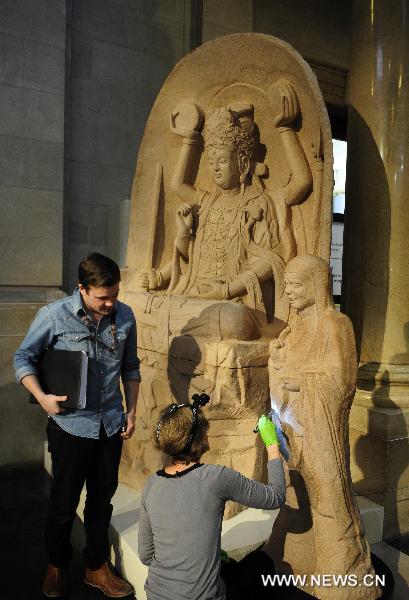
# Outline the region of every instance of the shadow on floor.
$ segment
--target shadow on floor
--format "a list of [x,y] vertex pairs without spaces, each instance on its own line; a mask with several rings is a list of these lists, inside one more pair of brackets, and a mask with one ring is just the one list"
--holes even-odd
[[409,555],[409,534],[407,533],[384,541],[392,546],[401,552],[406,553],[404,554]]
[[[1,600],[45,600],[40,588],[47,564],[47,559],[43,546],[43,531],[45,522],[50,478],[41,466],[28,469],[0,469],[0,567],[1,581],[0,596]],[[100,591],[84,585],[82,579],[84,568],[82,557],[82,549],[84,545],[84,535],[82,523],[77,516],[74,523],[72,538],[74,554],[69,570],[70,580],[70,594],[66,597],[75,600],[101,600],[106,598]],[[133,595],[127,599],[136,600]]]

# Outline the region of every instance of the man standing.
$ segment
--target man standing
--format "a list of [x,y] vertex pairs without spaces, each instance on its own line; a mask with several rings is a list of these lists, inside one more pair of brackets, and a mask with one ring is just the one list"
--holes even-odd
[[[86,545],[84,552],[86,567],[84,579],[86,584],[98,588],[109,597],[123,598],[133,592],[132,586],[112,572],[108,564],[109,550],[108,530],[112,512],[111,500],[118,485],[118,472],[123,439],[129,439],[134,433],[136,404],[140,379],[139,362],[136,353],[136,322],[131,308],[117,300],[119,290],[120,270],[114,260],[97,253],[91,253],[79,265],[79,284],[73,295],[43,307],[36,316],[23,342],[15,354],[16,378],[31,392],[48,415],[47,433],[53,473],[45,535],[45,544],[49,563],[42,590],[46,597],[53,598],[64,596],[68,589],[65,571],[72,554],[70,535],[81,491],[86,481],[87,493],[84,514]],[[68,397],[45,393],[40,384],[36,364],[46,348],[56,350],[85,350],[89,358],[86,405],[84,410],[64,410],[64,402]],[[121,375],[125,394],[126,412],[124,417],[119,381]]]

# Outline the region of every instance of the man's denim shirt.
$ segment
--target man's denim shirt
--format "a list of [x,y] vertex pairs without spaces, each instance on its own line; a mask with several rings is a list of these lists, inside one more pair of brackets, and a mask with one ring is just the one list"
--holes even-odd
[[[82,350],[87,352],[89,359],[86,408],[74,411],[70,410],[62,414],[50,415],[61,428],[74,435],[90,438],[98,438],[102,421],[108,437],[119,431],[123,421],[123,409],[119,381],[120,375],[123,382],[132,379],[140,381],[139,360],[136,353],[136,325],[134,316],[130,307],[118,301],[115,305],[116,344],[118,349],[110,351],[103,346],[112,347],[111,316],[104,315],[99,321],[96,331],[96,341],[90,341],[90,330],[80,318],[86,314],[77,288],[72,295],[41,308],[30,327],[24,340],[13,356],[17,382],[21,382],[24,377],[31,374],[38,375],[36,364],[42,352],[48,348],[56,350]],[[98,344],[99,339],[104,345]]]

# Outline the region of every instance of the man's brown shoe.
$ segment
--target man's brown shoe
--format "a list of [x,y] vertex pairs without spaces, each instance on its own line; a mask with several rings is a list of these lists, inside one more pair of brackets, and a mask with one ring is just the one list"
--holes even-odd
[[49,598],[57,598],[65,596],[68,592],[68,586],[66,573],[63,569],[56,567],[49,563],[42,587],[42,591],[45,596]]
[[109,567],[108,563],[104,563],[99,569],[95,570],[86,569],[84,577],[84,582],[88,585],[98,588],[102,591],[105,596],[112,598],[120,598],[128,596],[134,592],[134,588],[128,582],[114,574]]

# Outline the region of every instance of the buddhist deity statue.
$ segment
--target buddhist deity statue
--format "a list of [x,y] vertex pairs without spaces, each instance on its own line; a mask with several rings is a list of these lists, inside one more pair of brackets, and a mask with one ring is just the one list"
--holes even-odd
[[[153,301],[147,301],[150,313],[170,302],[169,326],[172,333],[181,323],[181,313],[185,314],[183,326],[186,334],[188,321],[193,317],[195,335],[225,339],[254,339],[260,337],[263,325],[272,321],[274,316],[284,324],[288,315],[288,302],[283,292],[283,274],[285,265],[296,252],[295,242],[288,216],[289,207],[301,202],[311,192],[312,180],[311,171],[295,130],[295,122],[299,114],[299,103],[294,88],[284,80],[279,80],[270,92],[277,104],[272,123],[277,129],[290,169],[290,179],[283,188],[281,196],[274,198],[267,192],[260,176],[261,165],[254,159],[259,139],[253,104],[234,104],[210,110],[206,116],[203,132],[205,153],[214,188],[211,192],[188,183],[194,147],[202,143],[198,129],[183,129],[175,124],[175,119],[194,115],[197,128],[202,122],[201,112],[194,104],[181,104],[172,112],[171,131],[182,138],[182,147],[171,183],[171,188],[183,202],[176,211],[176,234],[172,259],[160,269],[144,270],[140,272],[140,286],[146,290],[164,289],[166,295],[183,296],[186,300],[183,306],[160,297]],[[216,333],[209,323],[223,321]],[[228,301],[233,299],[237,302],[220,305],[220,301]],[[199,324],[198,319],[200,314],[205,316]],[[222,318],[213,320],[220,313]]]
[[[355,390],[357,370],[354,333],[349,319],[335,309],[330,294],[328,262],[316,256],[297,256],[288,263],[285,270],[285,290],[291,306],[291,315],[289,324],[278,337],[270,342],[269,372],[271,403],[282,419],[284,433],[288,436],[291,456],[288,466],[288,482],[287,503],[281,510],[275,523],[267,548],[279,570],[292,573],[321,575],[327,573],[345,575],[353,574],[360,583],[366,574],[374,574],[371,563],[369,547],[364,535],[361,519],[353,494],[349,463],[348,424],[349,412]],[[307,588],[316,598],[341,600],[378,598],[380,594],[376,585],[372,588],[358,587]]]

